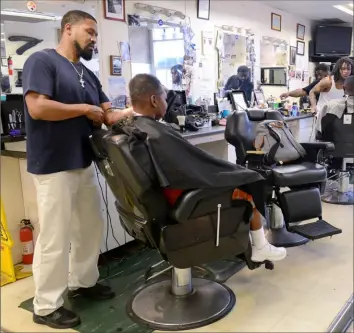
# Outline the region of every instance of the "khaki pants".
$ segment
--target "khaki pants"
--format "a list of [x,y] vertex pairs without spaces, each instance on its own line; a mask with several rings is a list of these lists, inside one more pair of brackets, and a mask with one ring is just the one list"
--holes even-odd
[[35,287],[34,312],[38,315],[48,315],[63,305],[63,294],[68,288],[73,290],[82,287],[91,287],[95,285],[99,277],[97,264],[102,240],[103,222],[101,213],[99,192],[94,182],[95,173],[92,166],[88,168],[45,175],[33,175],[37,193],[38,210],[40,230],[35,249],[33,267],[33,272]]

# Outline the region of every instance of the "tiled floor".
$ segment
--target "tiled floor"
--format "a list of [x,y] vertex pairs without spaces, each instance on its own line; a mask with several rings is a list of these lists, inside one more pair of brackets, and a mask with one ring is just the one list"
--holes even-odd
[[[263,269],[252,271],[244,269],[229,280],[227,285],[231,287],[237,296],[237,304],[233,311],[224,319],[209,326],[195,330],[195,332],[324,332],[353,292],[353,231],[354,215],[352,206],[346,206],[324,205],[324,218],[329,222],[343,229],[343,233],[330,239],[320,240],[300,247],[288,249],[288,256],[284,261],[277,263],[274,271],[267,271]],[[2,329],[14,332],[47,332],[56,331],[33,324],[30,313],[17,307],[21,302],[33,296],[33,280],[29,278],[1,288],[1,309]]]

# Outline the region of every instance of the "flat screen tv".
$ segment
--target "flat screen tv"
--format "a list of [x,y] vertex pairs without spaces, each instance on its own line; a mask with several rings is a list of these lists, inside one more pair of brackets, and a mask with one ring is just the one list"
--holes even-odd
[[315,53],[318,55],[348,55],[351,53],[352,33],[352,27],[334,26],[324,26],[320,25],[322,26],[317,26],[315,36]]

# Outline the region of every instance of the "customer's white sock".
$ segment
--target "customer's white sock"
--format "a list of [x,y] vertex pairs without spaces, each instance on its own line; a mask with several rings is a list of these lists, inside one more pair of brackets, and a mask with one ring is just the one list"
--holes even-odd
[[263,248],[266,244],[266,240],[263,227],[259,228],[261,229],[255,230],[251,230],[250,232],[253,244],[257,249],[259,249]]

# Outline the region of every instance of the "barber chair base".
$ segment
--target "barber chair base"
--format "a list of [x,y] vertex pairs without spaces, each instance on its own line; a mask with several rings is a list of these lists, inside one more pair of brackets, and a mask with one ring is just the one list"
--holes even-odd
[[344,205],[354,205],[354,194],[352,191],[348,191],[343,193],[338,191],[333,190],[329,190],[324,193],[321,198],[322,201],[329,204]]
[[227,315],[233,308],[236,302],[235,294],[226,286],[209,280],[198,278],[192,278],[193,289],[192,292],[183,296],[177,296],[172,294],[172,287],[171,280],[167,280],[159,281],[144,287],[136,292],[127,304],[127,312],[130,318],[135,322],[155,330],[174,331],[193,329],[208,325],[221,319]]
[[295,233],[290,232],[284,227],[280,228],[274,229],[268,229],[266,237],[270,244],[277,247],[283,247],[288,248],[303,245],[309,242],[309,239],[306,238]]

